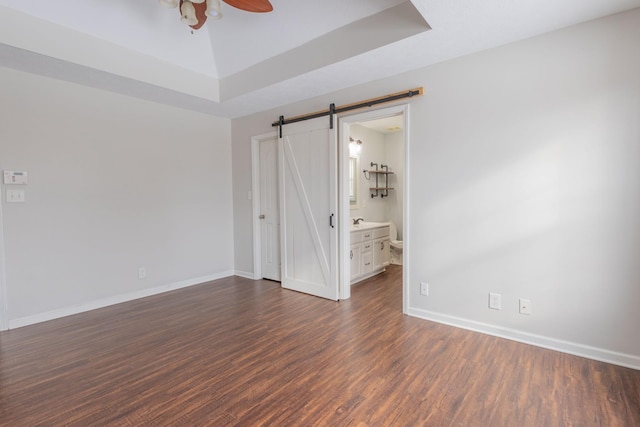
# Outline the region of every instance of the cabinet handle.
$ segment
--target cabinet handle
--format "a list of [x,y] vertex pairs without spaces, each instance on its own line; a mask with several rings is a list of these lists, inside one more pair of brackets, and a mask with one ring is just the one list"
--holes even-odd
[[381,244],[381,250],[384,250],[384,242],[380,242]]
[[353,252],[354,251],[350,250],[350,259],[353,259]]

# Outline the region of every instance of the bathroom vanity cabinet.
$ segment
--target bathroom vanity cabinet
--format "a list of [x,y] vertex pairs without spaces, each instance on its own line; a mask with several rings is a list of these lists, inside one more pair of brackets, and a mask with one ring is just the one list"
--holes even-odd
[[350,246],[351,285],[385,271],[385,267],[389,265],[390,261],[390,248],[389,227],[389,223],[362,223],[356,226],[351,227]]

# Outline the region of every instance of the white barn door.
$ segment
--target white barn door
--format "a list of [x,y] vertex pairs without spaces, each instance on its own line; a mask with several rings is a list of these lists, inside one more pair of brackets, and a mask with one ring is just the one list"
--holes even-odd
[[283,126],[280,147],[279,175],[280,179],[281,251],[282,255],[281,281],[282,287],[334,300],[338,300],[338,220],[336,216],[337,210],[337,129],[330,129],[328,116]]

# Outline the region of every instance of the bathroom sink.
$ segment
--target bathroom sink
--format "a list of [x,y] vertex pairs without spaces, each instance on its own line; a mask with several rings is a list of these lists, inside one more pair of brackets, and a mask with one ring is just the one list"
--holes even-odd
[[390,224],[387,222],[361,222],[358,224],[353,224],[351,225],[351,229],[357,229],[359,230],[373,228],[387,226]]

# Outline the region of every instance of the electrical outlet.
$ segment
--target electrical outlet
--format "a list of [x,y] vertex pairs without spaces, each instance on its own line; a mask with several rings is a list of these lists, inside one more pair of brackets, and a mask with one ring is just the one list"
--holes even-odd
[[530,315],[532,314],[531,307],[531,301],[526,299],[520,299],[519,302],[519,310],[520,314]]
[[19,190],[9,189],[7,190],[6,191],[6,197],[7,203],[21,203],[25,202],[25,191],[23,190]]
[[501,294],[493,293],[489,293],[489,307],[490,309],[501,310]]
[[141,279],[145,279],[147,275],[146,268],[144,267],[140,267],[138,270],[138,278]]
[[424,296],[428,296],[429,292],[429,286],[427,282],[421,282],[420,287],[420,294]]

